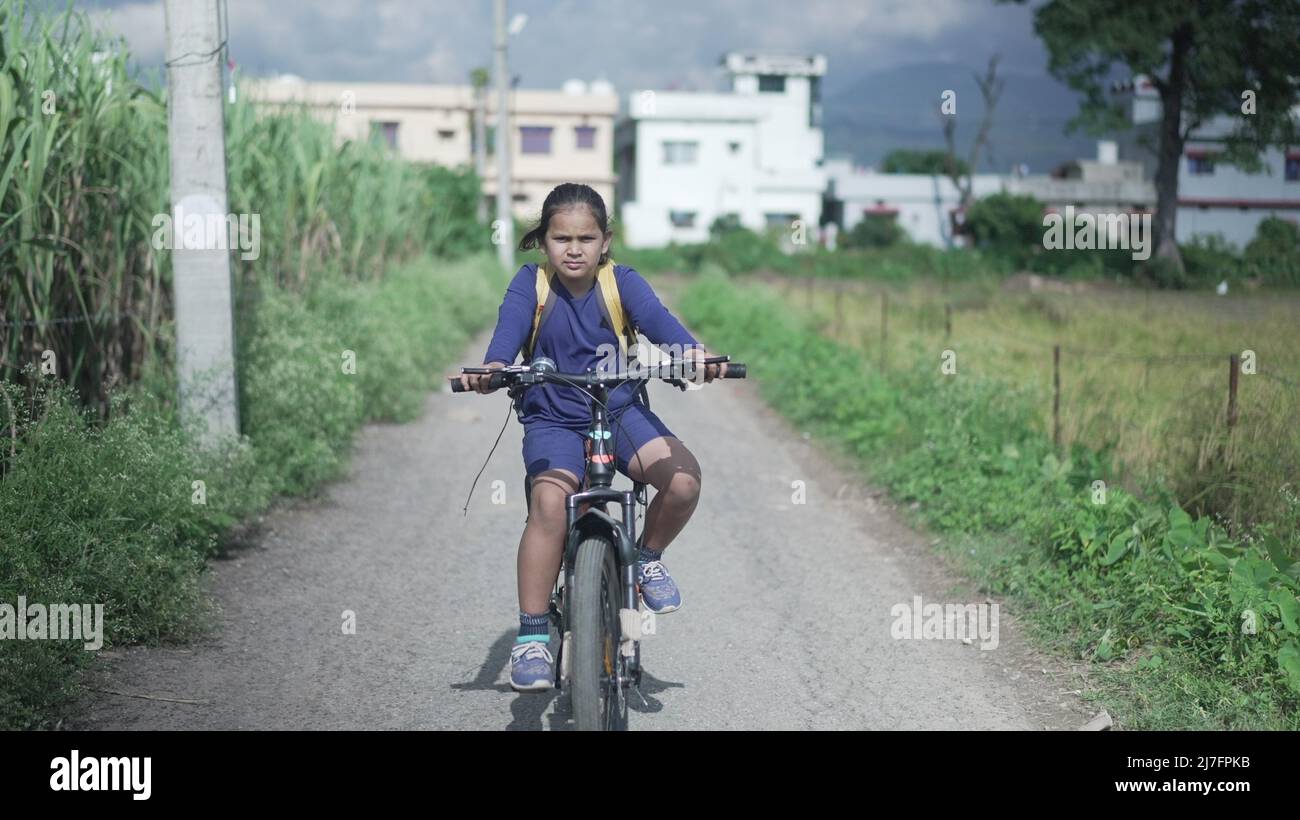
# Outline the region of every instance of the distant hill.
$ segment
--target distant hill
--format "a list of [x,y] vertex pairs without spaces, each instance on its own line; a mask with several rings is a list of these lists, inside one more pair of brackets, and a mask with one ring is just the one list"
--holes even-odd
[[[849,78],[828,71],[823,98],[823,118],[827,155],[850,154],[860,165],[876,165],[892,148],[943,149],[942,129],[937,113],[942,91],[949,88],[957,92],[957,137],[959,152],[964,156],[979,124],[983,103],[973,76],[978,69],[950,63],[919,63]],[[1026,163],[1034,174],[1046,172],[1068,160],[1096,155],[1096,139],[1083,134],[1065,136],[1065,124],[1077,112],[1076,93],[1047,75],[1014,74],[999,70],[1006,86],[998,103],[991,137],[993,165],[986,154],[980,163],[979,172],[1006,172],[1016,163]]]

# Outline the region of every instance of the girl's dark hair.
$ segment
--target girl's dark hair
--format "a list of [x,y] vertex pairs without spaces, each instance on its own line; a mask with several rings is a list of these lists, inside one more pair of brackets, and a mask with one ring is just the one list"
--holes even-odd
[[[519,250],[542,248],[552,215],[557,211],[584,204],[589,209],[603,234],[608,232],[608,217],[605,204],[600,194],[588,185],[577,183],[564,183],[555,187],[546,197],[538,223],[523,236],[519,244]],[[599,264],[603,266],[608,260],[608,252],[601,254]]]

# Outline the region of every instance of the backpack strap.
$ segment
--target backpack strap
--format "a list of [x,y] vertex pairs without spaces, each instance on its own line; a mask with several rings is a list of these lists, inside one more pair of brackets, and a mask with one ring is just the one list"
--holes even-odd
[[604,318],[619,341],[619,347],[631,360],[636,354],[637,341],[636,332],[628,318],[628,314],[623,311],[623,301],[619,297],[619,284],[614,274],[614,259],[605,262],[595,275],[595,295]]
[[554,309],[558,297],[555,292],[554,281],[556,274],[547,267],[545,263],[540,263],[536,271],[536,283],[537,305],[533,318],[532,329],[528,340],[521,348],[520,353],[525,364],[529,363],[532,359],[540,326]]
[[598,271],[594,286],[597,290],[597,301],[601,313],[619,341],[620,349],[630,362],[635,360],[637,352],[637,332],[623,308],[615,274],[615,264],[611,258]]
[[[615,264],[611,258],[598,272],[595,285],[598,289],[598,302],[603,316],[619,340],[621,350],[630,368],[634,366],[638,359],[638,330],[623,308],[615,274]],[[647,387],[644,383],[638,388],[638,395],[642,404],[649,410],[649,397]]]

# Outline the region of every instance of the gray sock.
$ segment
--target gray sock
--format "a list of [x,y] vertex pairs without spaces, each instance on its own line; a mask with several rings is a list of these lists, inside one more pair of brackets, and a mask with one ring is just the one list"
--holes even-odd
[[516,643],[526,643],[532,641],[549,642],[549,613],[544,613],[533,615],[526,613],[521,610],[519,614],[520,625]]
[[637,544],[637,548],[638,562],[643,563],[661,560],[662,556],[662,551],[653,551],[646,548],[643,543],[643,535],[638,537]]

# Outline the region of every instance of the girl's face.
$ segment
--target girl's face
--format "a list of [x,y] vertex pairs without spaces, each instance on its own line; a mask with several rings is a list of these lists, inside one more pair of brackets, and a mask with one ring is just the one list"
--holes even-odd
[[598,269],[600,257],[608,251],[612,238],[612,232],[602,232],[590,210],[584,204],[554,212],[550,218],[544,242],[544,251],[551,266],[565,282],[580,285],[593,280]]

